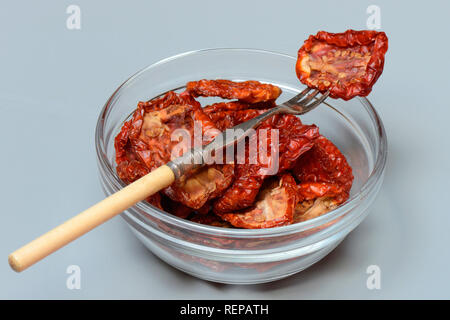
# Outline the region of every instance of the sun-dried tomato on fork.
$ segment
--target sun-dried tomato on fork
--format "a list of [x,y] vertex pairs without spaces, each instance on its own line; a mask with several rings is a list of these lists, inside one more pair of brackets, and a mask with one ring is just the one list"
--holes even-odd
[[298,51],[298,58],[296,66],[296,71],[300,81],[309,87],[318,89],[322,92],[330,91],[330,97],[348,100],[356,96],[367,96],[371,91],[374,84],[383,71],[384,63],[384,56],[388,48],[388,40],[385,33],[371,30],[360,31],[348,30],[343,33],[330,33],[323,31],[309,37]]

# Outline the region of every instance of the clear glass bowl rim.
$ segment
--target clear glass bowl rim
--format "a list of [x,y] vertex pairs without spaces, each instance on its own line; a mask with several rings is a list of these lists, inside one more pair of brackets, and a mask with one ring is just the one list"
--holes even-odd
[[[383,123],[376,110],[366,97],[357,97],[370,116],[372,123],[376,129],[379,147],[373,169],[368,178],[360,190],[339,207],[321,216],[302,222],[285,226],[262,229],[234,229],[217,227],[200,224],[168,214],[144,201],[140,202],[133,206],[166,223],[195,232],[206,234],[225,236],[238,239],[240,238],[271,237],[294,233],[316,228],[326,223],[337,219],[359,205],[359,199],[363,198],[375,188],[378,181],[382,178],[386,163],[387,155],[387,139]],[[296,60],[296,57],[277,52],[251,48],[207,48],[182,53],[163,59],[144,68],[132,75],[115,90],[103,107],[99,115],[96,127],[95,136],[96,153],[99,163],[106,173],[108,181],[112,186],[115,193],[126,185],[118,177],[107,159],[103,132],[105,121],[110,110],[110,106],[128,86],[132,85],[139,76],[155,67],[186,56],[214,52],[234,52],[239,51],[251,53],[268,54]],[[152,228],[151,220],[134,210],[132,211],[139,215],[138,219],[147,227]]]

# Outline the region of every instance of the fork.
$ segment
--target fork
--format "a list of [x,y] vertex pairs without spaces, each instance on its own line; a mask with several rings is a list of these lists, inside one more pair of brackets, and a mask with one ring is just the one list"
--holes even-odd
[[319,94],[319,90],[316,89],[311,92],[312,88],[307,88],[289,100],[282,103],[260,115],[231,128],[231,132],[226,130],[216,136],[213,141],[206,145],[191,149],[179,157],[166,164],[173,172],[176,180],[188,172],[202,166],[207,163],[210,163],[212,155],[232,146],[254,132],[253,130],[265,120],[276,114],[285,114],[302,115],[312,110],[322,103],[331,93],[327,91],[314,101],[313,100]]
[[234,132],[240,132],[238,136],[234,135],[232,139],[227,135],[228,129],[220,134],[210,143],[204,146],[191,149],[178,158],[156,169],[70,219],[15,251],[9,255],[8,260],[12,269],[18,272],[22,271],[74,240],[141,201],[167,187],[190,170],[200,167],[207,163],[210,155],[229,147],[249,135],[264,120],[276,114],[285,113],[299,115],[310,111],[316,107],[328,97],[329,91],[313,102],[312,101],[320,91],[316,90],[310,93],[311,89],[307,88],[291,99],[246,122],[232,128]]

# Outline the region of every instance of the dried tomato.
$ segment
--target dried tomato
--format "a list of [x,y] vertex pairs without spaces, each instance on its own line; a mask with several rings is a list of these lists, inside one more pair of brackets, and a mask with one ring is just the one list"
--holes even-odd
[[194,209],[200,209],[205,205],[207,201],[216,198],[221,195],[224,190],[227,189],[232,182],[234,177],[234,165],[230,164],[220,165],[215,164],[210,166],[205,166],[199,169],[195,172],[176,181],[170,186],[164,190],[165,194],[174,200],[182,203]]
[[367,96],[371,91],[374,84],[382,73],[384,65],[384,56],[388,48],[388,40],[385,32],[348,30],[343,33],[330,33],[322,31],[310,36],[299,50],[296,71],[301,82],[312,88],[318,89],[322,92],[329,90],[331,97],[348,100],[356,96]]
[[[203,144],[210,142],[219,131],[211,120],[202,110],[201,106],[187,93],[178,94],[170,92],[163,97],[146,102],[140,103],[131,120],[125,123],[115,141],[117,169],[119,177],[128,183],[137,179],[154,169],[170,161],[173,156],[179,156],[194,145],[194,122],[198,121],[201,126]],[[199,209],[210,199],[218,196],[218,194],[228,187],[232,180],[234,172],[233,165],[218,166],[202,168],[198,173],[192,173],[184,180],[179,180],[167,188],[163,192],[174,200],[194,209]],[[180,140],[173,140],[173,132],[182,128],[187,135]]]
[[150,171],[140,159],[134,152],[129,141],[129,132],[131,125],[132,120],[125,122],[119,134],[116,136],[115,141],[116,158],[117,168],[116,168],[119,178],[126,183],[131,183],[145,175],[150,172]]
[[[171,101],[176,100],[185,104],[175,104],[161,109],[149,108],[148,104],[140,104],[134,114],[131,123],[129,133],[129,140],[135,152],[146,165],[150,169],[154,169],[166,163],[171,160],[172,151],[177,145],[178,151],[172,156],[179,156],[189,148],[194,145],[194,121],[198,121],[201,125],[203,137],[203,144],[210,142],[219,131],[209,117],[203,113],[202,109],[199,103],[193,100],[188,99],[189,95],[177,95],[178,99],[174,99],[173,93],[169,93],[165,96]],[[188,139],[172,140],[174,131],[184,129],[188,135]],[[165,105],[165,102],[159,102],[159,105]],[[184,148],[179,144],[184,143]]]
[[231,128],[241,123],[249,120],[263,113],[276,106],[275,102],[271,101],[255,103],[248,103],[240,101],[236,101],[215,103],[204,108],[203,110],[211,119],[219,130],[223,131],[228,128]]
[[[193,140],[189,138],[182,141],[176,140],[172,141],[172,133],[179,128],[186,130],[187,133],[192,133],[194,128],[194,121],[189,115],[189,106],[183,105],[173,105],[159,111],[145,112],[144,108],[138,108],[133,116],[129,137],[130,143],[134,151],[150,170],[152,170],[166,163],[171,160],[171,153],[173,148],[183,142],[187,150],[190,146]],[[182,155],[181,151],[176,155]]]
[[294,216],[294,222],[304,221],[318,216],[327,212],[335,208],[348,199],[353,180],[352,170],[345,157],[334,144],[324,137],[321,136],[314,141],[314,147],[297,160],[293,170],[295,177],[301,182],[297,187],[299,202],[296,206]]
[[146,198],[146,201],[152,205],[162,210],[164,210],[161,203],[161,194],[159,193],[155,193],[157,194],[153,194],[153,195]]
[[189,217],[194,211],[194,209],[190,208],[179,202],[174,201],[170,198],[164,195],[164,194],[161,196],[161,200],[160,202],[162,207],[164,211],[169,212],[174,215],[181,218],[185,219]]
[[203,79],[203,80],[188,82],[185,89],[195,97],[202,96],[208,96],[219,97],[227,99],[237,99],[245,102],[252,103],[262,102],[274,100],[281,94],[281,90],[279,87],[269,84],[264,84],[257,81],[252,81],[236,82],[228,80],[209,80]]
[[302,200],[310,200],[325,196],[330,197],[339,197],[345,193],[343,188],[335,184],[328,182],[304,182],[299,184],[297,190]]
[[312,219],[319,216],[324,214],[334,209],[339,205],[335,198],[324,196],[326,197],[320,197],[313,200],[305,200],[297,203],[294,209],[293,223],[296,223]]
[[353,182],[353,177],[352,170],[345,157],[334,144],[323,136],[314,139],[314,145],[311,149],[298,159],[293,169],[294,175],[300,182],[299,189],[299,193],[303,200],[309,200],[315,198],[329,195],[335,197],[339,204],[348,199],[350,190]]
[[120,179],[127,183],[131,183],[145,175],[151,171],[140,161],[131,159],[132,160],[124,160],[119,163],[116,168],[118,175]]
[[211,200],[208,200],[203,206],[195,210],[196,213],[203,215],[205,215],[211,212],[211,208],[212,202]]
[[290,169],[292,168],[298,158],[304,153],[312,148],[314,144],[313,140],[319,137],[319,130],[317,126],[313,125],[304,125],[297,116],[286,114],[276,115],[263,122],[258,128],[258,130],[269,128],[278,130],[279,138],[279,143],[278,147],[279,155],[279,172]]
[[215,213],[234,212],[232,211],[243,209],[252,205],[266,176],[264,173],[260,173],[260,168],[258,165],[248,164],[241,164],[236,167],[235,174],[235,179],[231,186],[224,192],[224,194],[213,203],[213,209]]
[[172,91],[170,91],[160,97],[156,98],[143,102],[142,101],[138,103],[138,109],[141,108],[146,112],[157,111],[168,107],[174,105],[187,105],[199,107],[200,105],[190,94],[185,92],[178,94]]
[[[260,188],[274,165],[278,165],[278,171],[271,174],[282,172],[291,168],[300,155],[312,148],[314,139],[319,136],[318,129],[315,125],[303,125],[298,117],[284,114],[286,115],[276,115],[263,122],[258,128],[253,138],[257,140],[256,146],[257,148],[256,163],[251,162],[249,150],[247,145],[245,162],[241,164],[237,164],[235,171],[235,179],[232,185],[226,191],[213,205],[214,212],[219,213],[231,212],[249,207],[253,204]],[[278,142],[272,140],[271,131],[275,131],[278,135]],[[260,130],[267,130],[265,137],[260,135]],[[277,158],[272,158],[275,154]]]
[[267,185],[263,187],[259,193],[255,203],[252,207],[243,211],[232,213],[218,214],[221,218],[229,222],[236,227],[256,229],[261,228],[267,228],[291,224],[293,220],[294,207],[296,203],[296,183],[293,177],[289,174],[284,174],[281,178],[274,181],[270,181]]
[[131,126],[132,120],[128,120],[130,121],[125,122],[122,127],[120,132],[119,133],[115,138],[114,142],[116,163],[119,164],[124,161],[128,160],[127,153],[127,149],[128,151],[127,145],[129,141],[129,131]]
[[255,117],[268,111],[270,109],[245,109],[247,110],[231,111],[224,111],[210,114],[211,119],[219,130],[223,131],[229,128],[231,128],[239,124],[254,118]]

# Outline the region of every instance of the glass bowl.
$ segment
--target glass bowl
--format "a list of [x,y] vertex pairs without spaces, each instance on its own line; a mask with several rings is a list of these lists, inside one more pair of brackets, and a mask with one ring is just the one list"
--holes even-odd
[[[334,249],[366,216],[382,184],[387,154],[387,140],[382,122],[373,106],[366,98],[357,98],[347,101],[330,99],[308,114],[301,117],[304,124],[317,124],[322,134],[329,138],[346,156],[352,168],[355,177],[349,200],[338,208],[314,219],[287,226],[255,230],[222,228],[199,224],[182,219],[160,210],[142,201],[121,214],[139,240],[158,257],[174,267],[196,277],[220,283],[249,284],[268,282],[290,276],[314,264]],[[122,84],[111,96],[100,113],[96,129],[96,146],[101,185],[107,196],[122,188],[125,184],[116,176],[114,156],[114,139],[123,123],[136,108],[138,101],[148,100],[170,90],[182,90],[188,81],[203,79],[255,80],[272,83],[283,89],[279,102],[292,97],[304,88],[295,75],[295,57],[268,51],[249,49],[209,49],[184,53],[160,61],[135,74]]]

